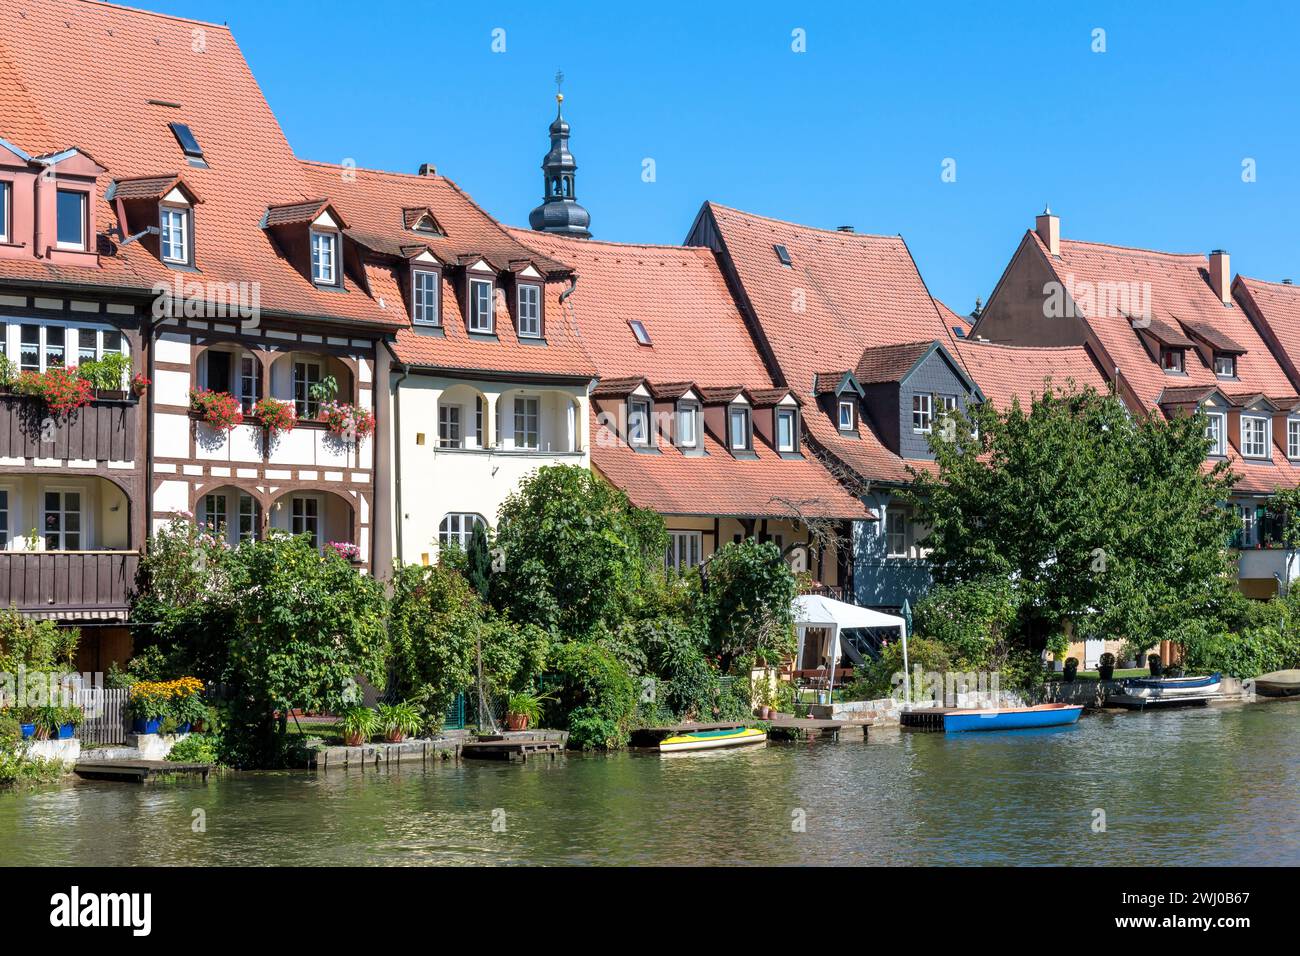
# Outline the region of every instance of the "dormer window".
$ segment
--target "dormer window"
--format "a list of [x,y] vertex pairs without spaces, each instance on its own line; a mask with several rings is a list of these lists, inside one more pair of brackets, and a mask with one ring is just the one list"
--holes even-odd
[[933,417],[933,410],[932,395],[923,393],[913,394],[912,405],[912,429],[914,433],[927,434],[932,431]]
[[337,285],[337,263],[338,233],[311,230],[311,256],[312,278],[315,283],[323,285]]
[[0,182],[0,243],[9,243],[11,239],[10,213],[11,205],[10,195],[11,185],[7,182]]
[[793,453],[797,451],[798,442],[797,421],[797,413],[794,408],[781,408],[776,410],[776,440],[778,453]]
[[517,290],[517,318],[518,336],[526,338],[540,338],[542,334],[541,301],[541,289],[539,285],[528,283],[520,283]]
[[88,194],[84,191],[59,189],[57,193],[56,208],[56,244],[59,249],[85,251],[88,244],[87,230],[88,226]]
[[1210,455],[1221,457],[1226,456],[1226,438],[1225,417],[1223,413],[1208,413],[1206,435],[1211,442]]
[[1184,372],[1184,356],[1185,350],[1181,348],[1167,347],[1161,348],[1161,366],[1166,373],[1180,373]]
[[838,403],[838,427],[840,431],[849,432],[856,430],[856,403],[851,400],[840,400]]
[[1244,414],[1241,418],[1241,429],[1242,453],[1244,457],[1261,459],[1268,458],[1268,443],[1269,419],[1261,417],[1249,417]]
[[471,279],[469,285],[469,332],[491,334],[494,330],[493,299],[493,283],[489,280]]
[[165,263],[187,265],[191,263],[190,246],[191,240],[190,211],[183,208],[163,206],[160,211],[160,245],[161,257]]
[[629,444],[644,447],[651,445],[650,432],[650,403],[647,399],[633,397],[629,400],[628,423],[627,431]]
[[426,270],[414,270],[412,282],[412,320],[417,324],[436,326],[440,325],[439,296],[439,272]]
[[1228,353],[1214,353],[1214,371],[1216,375],[1221,378],[1235,378],[1237,375],[1236,356]]
[[1287,457],[1292,460],[1300,459],[1300,419],[1292,418],[1287,419]]
[[733,405],[729,411],[729,446],[734,451],[749,451],[752,447],[751,422],[750,410],[747,406]]
[[690,449],[698,447],[698,430],[699,407],[698,403],[682,401],[678,404],[677,413],[677,443],[679,447]]

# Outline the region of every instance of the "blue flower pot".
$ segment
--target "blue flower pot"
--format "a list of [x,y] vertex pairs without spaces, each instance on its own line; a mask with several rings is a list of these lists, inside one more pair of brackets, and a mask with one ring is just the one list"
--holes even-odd
[[75,726],[71,723],[66,723],[61,725],[58,732],[57,739],[73,739],[75,732]]
[[162,722],[162,718],[136,718],[133,722],[133,732],[137,734],[158,734],[160,730]]
[[191,722],[187,722],[179,725],[176,729],[176,734],[188,734],[191,729]]
[[21,735],[23,739],[30,739],[34,737],[35,733],[35,723],[22,723],[20,725]]

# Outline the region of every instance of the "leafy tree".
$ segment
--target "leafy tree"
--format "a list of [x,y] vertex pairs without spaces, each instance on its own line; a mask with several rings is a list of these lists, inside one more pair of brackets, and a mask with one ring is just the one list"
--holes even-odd
[[21,666],[30,672],[62,671],[73,667],[81,632],[75,628],[60,628],[52,621],[25,618],[12,608],[0,609],[0,673],[15,674]]
[[1006,659],[1019,611],[1019,593],[1010,580],[1003,578],[987,578],[937,586],[918,603],[915,613],[914,628],[916,634],[940,642],[960,665],[973,668],[996,666]]
[[706,566],[703,611],[708,622],[710,649],[718,656],[722,672],[727,673],[738,658],[759,655],[771,661],[777,661],[793,653],[795,646],[792,603],[796,593],[796,580],[775,544],[750,538],[738,543],[728,543],[714,553]]
[[575,466],[545,466],[526,478],[502,505],[496,541],[503,554],[503,569],[492,576],[492,600],[514,620],[537,625],[557,634],[585,638],[615,626],[636,607],[640,590],[661,565],[667,540],[662,520],[656,513],[632,507],[625,494],[585,469]]
[[1071,621],[1088,616],[1091,628],[1150,644],[1167,634],[1192,609],[1212,609],[1230,583],[1224,546],[1233,523],[1222,503],[1233,481],[1226,463],[1204,468],[1208,444],[1203,416],[1131,418],[1117,398],[1089,389],[1049,390],[1026,411],[1017,403],[1003,414],[986,405],[973,409],[969,423],[932,434],[937,471],[917,473],[910,499],[931,531],[928,541],[938,585],[957,585],[999,579],[1014,582],[1019,610],[1012,641],[1024,648],[1040,648]]
[[491,558],[486,529],[483,523],[475,521],[473,525],[468,547],[466,572],[470,582],[480,597],[486,599],[489,593],[491,566]]
[[609,650],[597,643],[571,641],[555,646],[549,665],[558,682],[547,690],[555,696],[548,709],[552,722],[570,731],[570,746],[581,749],[616,749],[627,744],[636,708],[635,685],[630,675]]

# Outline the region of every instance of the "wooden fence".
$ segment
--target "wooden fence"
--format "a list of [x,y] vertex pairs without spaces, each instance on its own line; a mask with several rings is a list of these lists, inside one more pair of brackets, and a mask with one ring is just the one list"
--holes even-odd
[[84,747],[124,743],[127,729],[126,706],[128,694],[127,689],[93,688],[82,688],[75,691],[75,704],[83,708],[85,715],[84,723],[76,732]]

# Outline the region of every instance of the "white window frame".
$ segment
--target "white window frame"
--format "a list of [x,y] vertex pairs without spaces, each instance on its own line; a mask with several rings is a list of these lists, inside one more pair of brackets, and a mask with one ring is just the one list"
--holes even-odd
[[[89,193],[83,190],[69,189],[56,189],[56,196],[55,237],[57,249],[72,251],[86,251],[89,243],[88,231],[89,203]],[[77,195],[80,199],[80,240],[74,243],[58,240],[59,227],[58,206],[58,196],[65,193],[71,195]]]
[[1243,548],[1253,547],[1257,544],[1258,534],[1258,512],[1257,507],[1253,502],[1237,503],[1242,529],[1241,543]]
[[541,424],[541,412],[540,399],[535,396],[515,396],[513,404],[513,425],[514,447],[520,450],[535,451],[540,450]]
[[10,526],[11,506],[14,498],[9,487],[0,486],[0,552],[8,549],[10,538]]
[[[290,505],[289,526],[291,534],[295,536],[306,533],[312,535],[313,545],[319,551],[324,545],[322,533],[324,505],[322,495],[291,495]],[[309,513],[314,510],[315,514]]]
[[[319,403],[310,396],[312,386],[321,383],[324,374],[322,362],[305,359],[294,358],[292,368],[292,385],[295,414],[300,419],[313,420],[319,412]],[[315,378],[312,377],[311,369],[315,369]]]
[[932,432],[933,426],[933,412],[934,408],[933,397],[928,393],[914,393],[912,397],[912,430],[914,434],[928,434]]
[[[1225,353],[1213,353],[1214,372],[1218,378],[1237,378],[1237,357],[1231,354]],[[1220,362],[1226,362],[1227,371],[1222,371],[1220,368]]]
[[1287,418],[1287,456],[1291,459],[1300,459],[1300,418]]
[[[239,505],[237,536],[238,542],[249,541],[255,541],[259,539],[259,532],[260,504],[255,497],[247,493],[239,493]],[[244,526],[247,520],[247,528]]]
[[[1160,365],[1163,371],[1167,374],[1183,374],[1186,370],[1186,350],[1182,348],[1162,346],[1160,354]],[[1166,365],[1166,356],[1173,357],[1177,356],[1177,365]]]
[[[225,538],[229,533],[229,520],[227,495],[211,493],[204,496],[203,503],[203,512],[200,523],[213,534]],[[214,524],[214,515],[219,515],[219,521]],[[214,509],[213,505],[219,502],[219,509]]]
[[1226,414],[1219,412],[1208,412],[1206,432],[1212,443],[1209,455],[1221,457],[1226,455]]
[[238,366],[237,373],[238,396],[244,412],[251,412],[260,397],[261,387],[261,369],[260,364],[256,357],[250,353],[245,352],[237,354]]
[[628,412],[627,435],[628,444],[640,447],[647,447],[652,444],[651,431],[651,403],[648,399],[640,397],[631,397],[628,402]]
[[[495,296],[495,285],[490,279],[470,278],[469,283],[468,329],[471,333],[492,334],[495,328],[494,304]],[[487,292],[486,301],[480,300],[479,288],[486,288]]]
[[909,522],[907,513],[904,509],[896,507],[890,507],[886,509],[885,548],[887,558],[909,558],[908,532],[909,528]]
[[188,265],[190,261],[189,249],[190,235],[189,221],[190,217],[190,210],[173,206],[162,206],[160,210],[160,256],[165,263]]
[[[41,498],[40,502],[41,534],[45,551],[74,552],[92,550],[89,531],[89,514],[87,508],[87,495],[85,489],[79,487],[57,486],[49,486],[40,489]],[[59,508],[55,511],[48,510],[46,498],[51,494],[59,495]],[[59,514],[59,528],[55,531],[50,531],[47,518],[52,514]],[[66,497],[71,494],[78,496],[78,507],[74,510],[68,509]],[[78,528],[74,531],[68,531],[66,518],[70,515],[76,515]],[[77,548],[67,548],[69,534],[77,535]],[[57,540],[57,547],[51,547],[49,542],[52,534]]]
[[455,449],[464,448],[463,415],[463,407],[458,405],[440,403],[438,407],[438,448],[443,449],[450,448]]
[[440,282],[440,273],[432,270],[418,270],[413,271],[412,286],[413,314],[412,321],[417,324],[437,327],[441,325],[439,304]]
[[701,564],[703,559],[702,531],[681,531],[669,530],[669,540],[666,556],[666,569],[679,573]]
[[838,419],[837,423],[839,430],[847,432],[855,429],[856,425],[856,403],[852,400],[841,399],[838,403]]
[[519,283],[517,293],[518,323],[518,333],[520,337],[529,338],[542,338],[541,303],[542,299],[540,286],[534,283]]
[[[1249,416],[1242,414],[1241,421],[1242,454],[1244,458],[1260,459],[1267,459],[1269,447],[1269,432],[1270,418],[1255,416]],[[1258,426],[1258,433],[1248,439],[1248,425]],[[1255,432],[1255,428],[1250,428],[1249,431]]]
[[[795,453],[798,448],[798,418],[796,410],[792,408],[777,408],[775,415],[775,434],[778,453]],[[789,439],[787,443],[782,437],[782,422],[789,422]]]
[[0,181],[0,243],[11,243],[11,228],[10,224],[12,209],[12,188],[9,181]]
[[338,245],[339,233],[314,229],[310,231],[311,255],[311,270],[313,282],[322,285],[337,286],[338,264]]
[[[438,536],[439,548],[447,548],[454,540],[463,552],[468,550],[468,543],[472,535],[475,524],[482,524],[486,529],[486,521],[479,513],[457,512],[445,513],[440,521]],[[454,523],[455,530],[451,529]]]
[[692,400],[678,403],[677,414],[677,442],[679,447],[693,449],[699,447],[699,417],[700,405]]
[[[96,333],[96,359],[102,359],[105,354],[118,353],[130,356],[129,343],[119,328],[88,323],[22,318],[7,318],[0,323],[0,333],[8,339],[0,348],[0,352],[8,356],[14,356],[17,369],[26,370],[22,363],[22,329],[29,327],[37,328],[37,366],[33,371],[45,372],[52,367],[48,360],[49,356],[48,329],[53,328],[62,329],[64,334],[63,357],[64,366],[68,365],[69,353],[80,355],[80,331],[93,329]],[[119,349],[108,348],[105,344],[105,336],[113,334],[118,336]]]
[[[748,405],[733,405],[728,408],[729,447],[733,451],[748,451],[752,449],[752,414]],[[737,416],[739,416],[744,427],[737,429]]]

